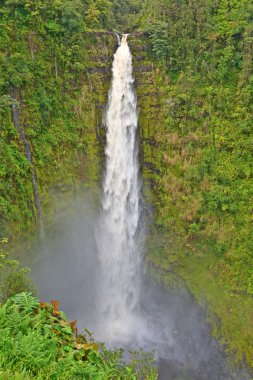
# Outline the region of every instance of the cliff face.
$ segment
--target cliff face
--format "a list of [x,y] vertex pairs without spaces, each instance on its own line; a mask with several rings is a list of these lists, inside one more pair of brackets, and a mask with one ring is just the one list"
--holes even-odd
[[[152,59],[150,53],[150,46],[148,38],[142,33],[134,33],[128,37],[129,43],[133,57],[134,76],[138,102],[139,116],[140,158],[140,165],[144,182],[144,187],[147,197],[150,188],[154,187],[155,176],[159,174],[159,169],[157,165],[157,158],[159,150],[159,145],[156,139],[164,125],[165,119],[164,105],[166,101],[165,94],[168,77],[159,70]],[[111,77],[111,73],[112,57],[117,48],[117,39],[115,34],[103,32],[97,32],[90,36],[89,50],[88,48],[89,59],[86,77],[83,88],[84,97],[80,101],[80,114],[82,113],[89,118],[90,132],[96,137],[97,151],[100,161],[100,174],[103,167],[103,160],[105,140],[105,131],[103,123],[103,115],[106,105]],[[89,99],[86,103],[86,109],[83,101]],[[99,174],[95,169],[96,174],[95,176]],[[95,153],[91,151],[91,156]]]
[[[4,123],[2,143],[10,147],[9,151],[3,152],[2,171],[6,186],[1,190],[1,203],[2,229],[16,231],[29,228],[35,225],[38,213],[37,200],[31,188],[35,178],[37,191],[41,200],[44,214],[49,214],[51,206],[51,199],[60,191],[74,191],[80,181],[92,184],[99,182],[103,168],[103,161],[105,138],[105,131],[102,121],[110,84],[113,53],[117,47],[117,39],[115,33],[101,32],[89,32],[82,40],[83,67],[75,75],[71,74],[71,68],[64,68],[64,64],[47,57],[47,51],[40,51],[41,38],[34,33],[27,41],[23,41],[23,48],[29,63],[31,60],[32,70],[31,79],[16,87],[12,86],[13,92],[19,94],[17,99],[6,99],[2,113]],[[133,58],[139,109],[141,151],[140,158],[144,181],[148,181],[147,190],[152,182],[154,174],[158,172],[154,158],[158,147],[154,137],[162,123],[162,82],[152,61],[149,57],[148,39],[141,33],[129,37]],[[12,102],[19,115],[19,127],[13,135],[12,128],[15,128],[10,119]],[[8,165],[17,158],[18,165],[11,175]],[[22,174],[18,169],[22,160],[25,164]],[[27,155],[27,145],[30,149],[31,161]],[[42,63],[43,71],[36,73]],[[43,75],[43,80],[38,81],[38,75]],[[9,186],[14,192],[6,191]],[[26,139],[20,137],[19,130]]]
[[[192,292],[201,300],[204,294],[210,305],[210,309],[221,321],[221,337],[233,350],[237,350],[239,360],[245,354],[248,363],[252,363],[252,295],[250,243],[252,216],[249,209],[251,196],[249,184],[252,180],[249,161],[246,156],[249,150],[246,146],[251,137],[248,125],[250,118],[250,107],[245,106],[251,94],[244,92],[245,96],[234,97],[236,86],[221,84],[215,88],[215,95],[209,95],[214,89],[191,74],[165,74],[163,66],[153,59],[149,38],[140,33],[129,37],[129,44],[133,55],[134,71],[139,111],[140,161],[144,185],[144,194],[153,210],[154,223],[148,241],[148,259],[153,268],[160,268],[153,274],[167,282],[171,271],[184,278]],[[37,61],[39,66],[48,64],[48,81],[45,73],[40,85],[36,88],[36,78],[23,84],[19,101],[20,121],[33,155],[33,170],[25,155],[24,146],[11,120],[11,109],[9,99],[5,98],[5,105],[0,114],[3,120],[2,137],[0,152],[3,157],[1,172],[5,179],[1,189],[1,228],[12,232],[33,227],[37,218],[32,187],[32,172],[36,173],[43,211],[47,216],[52,210],[52,199],[62,192],[74,192],[81,183],[98,186],[103,168],[105,133],[102,121],[111,79],[112,56],[117,47],[117,37],[112,33],[102,32],[86,33],[81,45],[82,59],[72,58],[72,65],[79,64],[77,73],[68,67],[66,62],[60,64],[38,49],[41,42],[37,36],[33,36],[33,53],[29,59]],[[236,190],[231,184],[238,180]],[[239,161],[241,165],[240,171],[236,165]],[[244,114],[244,125],[240,122]]]
[[[36,223],[38,210],[32,184],[36,179],[36,190],[39,194],[45,214],[49,212],[52,198],[59,191],[72,191],[80,180],[90,184],[99,182],[102,170],[105,139],[105,132],[102,121],[103,114],[106,104],[111,78],[111,69],[113,53],[117,47],[117,39],[115,33],[99,32],[90,32],[82,39],[83,65],[75,75],[71,74],[71,68],[47,56],[47,50],[40,51],[41,38],[35,33],[27,40],[22,41],[24,51],[31,66],[31,78],[20,85],[12,85],[13,93],[18,93],[16,97],[2,98],[4,102],[1,114],[3,125],[1,145],[2,173],[5,185],[1,190],[1,221],[2,230],[16,231],[30,228]],[[129,37],[134,59],[134,68],[140,113],[141,164],[144,178],[151,179],[156,170],[152,157],[157,147],[153,137],[158,128],[161,109],[161,92],[154,65],[148,57],[148,39],[141,34]],[[19,117],[18,129],[11,121],[11,107],[15,107]],[[4,152],[4,145],[9,146],[8,150]],[[14,167],[10,173],[10,164]],[[8,91],[8,84],[3,91]],[[27,146],[30,152],[27,157]],[[39,75],[44,77],[38,81]],[[17,166],[13,165],[17,159]],[[42,71],[40,65],[44,65]]]
[[[236,350],[239,361],[244,355],[248,363],[252,366],[253,342],[251,325],[252,311],[252,259],[250,254],[251,228],[252,219],[249,205],[252,199],[251,188],[250,162],[247,157],[248,149],[245,134],[250,138],[249,130],[251,109],[249,105],[249,93],[236,82],[240,80],[240,72],[233,73],[233,81],[227,85],[223,82],[216,84],[215,91],[206,80],[201,80],[199,74],[191,71],[179,74],[168,73],[153,58],[149,41],[145,35],[129,36],[129,42],[133,56],[139,110],[140,160],[146,199],[152,207],[154,222],[148,241],[148,258],[154,275],[170,284],[170,273],[180,274],[200,302],[208,301],[210,313],[219,318],[219,327],[215,331],[232,350]],[[94,57],[91,62],[89,79],[93,89],[95,109],[99,155],[102,159],[106,132],[101,128],[102,112],[105,106],[110,80],[111,52],[116,49],[115,36],[105,34],[94,36]]]

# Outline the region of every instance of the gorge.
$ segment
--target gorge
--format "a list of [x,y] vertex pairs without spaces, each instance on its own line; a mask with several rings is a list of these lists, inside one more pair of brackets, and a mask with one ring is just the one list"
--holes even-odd
[[219,343],[212,338],[210,328],[205,320],[205,316],[185,287],[181,285],[175,289],[166,289],[151,279],[145,269],[146,265],[143,258],[145,230],[144,204],[141,200],[141,179],[139,179],[137,129],[138,123],[137,104],[132,73],[132,58],[127,42],[127,35],[123,35],[122,39],[114,57],[108,103],[105,109],[103,122],[106,129],[105,172],[103,176],[101,213],[97,206],[98,200],[86,189],[75,199],[71,201],[56,221],[53,232],[48,233],[47,242],[36,248],[38,260],[34,266],[33,271],[42,300],[54,296],[60,299],[64,308],[72,318],[91,331],[95,338],[106,342],[108,347],[121,347],[133,350],[143,349],[153,353],[158,367],[158,379],[171,380],[179,378],[200,380],[209,379],[250,379],[246,370],[236,370],[231,368]]
[[[0,4],[0,122],[0,245],[1,303],[18,291],[34,289],[25,276],[7,257],[8,253],[32,269],[31,276],[35,281],[40,297],[45,300],[58,299],[70,317],[78,320],[79,327],[91,329],[96,340],[105,341],[107,347],[119,347],[154,351],[161,379],[248,379],[253,364],[252,327],[252,159],[252,5],[244,0],[216,2],[197,0],[187,2],[150,0],[142,4],[139,0],[120,1],[44,0],[2,0]],[[129,72],[125,78],[130,92],[120,100],[113,92],[116,79],[111,72],[113,53],[120,58],[122,49]],[[118,36],[125,29],[130,33],[118,48]],[[115,125],[128,125],[126,134],[119,135]],[[115,255],[110,254],[116,246]]]

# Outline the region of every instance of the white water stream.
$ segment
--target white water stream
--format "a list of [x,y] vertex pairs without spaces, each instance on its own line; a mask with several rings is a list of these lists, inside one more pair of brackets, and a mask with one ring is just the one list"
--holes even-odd
[[[107,347],[112,346],[137,349],[142,348],[147,351],[154,350],[155,358],[159,367],[159,380],[249,380],[249,374],[230,368],[221,347],[211,336],[204,314],[186,289],[164,289],[142,272],[143,235],[141,217],[141,183],[138,164],[138,143],[136,138],[138,121],[136,97],[132,72],[132,59],[125,34],[114,56],[112,82],[104,121],[107,129],[106,164],[102,191],[100,216],[97,224],[97,206],[95,194],[89,194],[86,188],[80,199],[71,200],[69,206],[64,199],[64,207],[59,204],[55,225],[48,230],[45,243],[37,248],[38,258],[33,273],[42,299],[59,299],[63,308],[71,319],[78,319],[81,327],[85,327],[92,331],[95,338],[105,342]],[[94,238],[94,225],[96,225],[96,233]]]
[[138,302],[140,287],[140,270],[142,254],[142,236],[140,224],[140,216],[141,212],[140,199],[141,182],[139,176],[138,153],[138,145],[136,139],[138,121],[136,96],[134,88],[134,80],[132,72],[132,57],[127,41],[127,35],[123,35],[119,46],[115,54],[112,69],[113,74],[105,118],[106,134],[106,166],[103,184],[101,217],[96,233],[97,238],[98,254],[101,266],[103,289],[98,306],[103,317],[104,322],[101,328],[103,338],[121,337],[122,340],[131,330],[130,323],[135,324],[134,317],[134,309]]

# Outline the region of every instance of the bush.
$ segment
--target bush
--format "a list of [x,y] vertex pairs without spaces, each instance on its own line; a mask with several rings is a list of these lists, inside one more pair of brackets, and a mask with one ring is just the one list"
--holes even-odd
[[27,273],[29,273],[29,268],[22,268],[18,260],[13,260],[8,258],[8,254],[5,251],[3,247],[8,241],[7,239],[3,238],[0,242],[0,302],[6,302],[7,298],[23,291],[30,291],[34,294],[36,294],[36,290],[32,281],[32,280],[27,277]]
[[130,365],[126,366],[122,360],[122,350],[114,351],[108,351],[101,347],[85,336],[78,333],[76,326],[76,321],[70,323],[63,312],[59,311],[59,303],[51,300],[51,304],[41,302],[30,293],[23,292],[9,299],[0,309],[0,366],[2,370],[1,378],[22,379],[49,379],[53,380],[62,379],[68,380],[83,379],[103,380],[120,379],[124,380],[151,379],[156,379],[156,370],[146,366],[135,367]]

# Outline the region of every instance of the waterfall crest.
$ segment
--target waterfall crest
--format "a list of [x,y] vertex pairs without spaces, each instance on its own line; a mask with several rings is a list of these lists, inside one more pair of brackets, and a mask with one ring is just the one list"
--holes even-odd
[[127,35],[123,35],[119,46],[115,54],[112,69],[113,74],[105,117],[106,133],[106,167],[103,182],[102,201],[102,210],[97,232],[97,241],[99,258],[101,265],[103,290],[100,299],[100,308],[110,328],[109,335],[120,334],[127,332],[133,311],[137,303],[140,286],[140,267],[142,252],[142,243],[140,223],[141,210],[140,201],[141,182],[139,177],[138,154],[138,145],[136,137],[138,123],[137,104],[132,71],[132,56],[127,41]]

